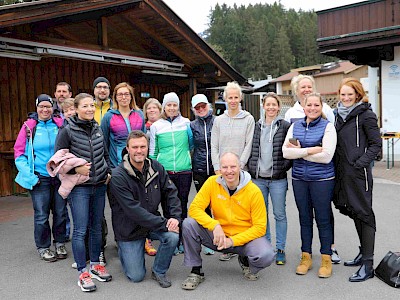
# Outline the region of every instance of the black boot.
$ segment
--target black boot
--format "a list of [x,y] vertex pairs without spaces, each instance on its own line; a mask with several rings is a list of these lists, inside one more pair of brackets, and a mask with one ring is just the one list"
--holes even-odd
[[362,258],[361,247],[359,247],[359,252],[357,256],[352,260],[346,261],[344,262],[344,266],[360,266],[362,263]]
[[356,273],[353,274],[349,279],[350,282],[362,282],[370,278],[374,278],[373,260],[363,260],[361,266]]

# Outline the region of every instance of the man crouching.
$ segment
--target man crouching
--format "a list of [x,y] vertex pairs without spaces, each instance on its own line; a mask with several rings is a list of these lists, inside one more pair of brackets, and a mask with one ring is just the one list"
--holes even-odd
[[[157,252],[152,269],[152,278],[158,282],[161,287],[166,288],[171,286],[171,282],[166,276],[175,249],[179,240],[179,223],[181,216],[181,205],[177,194],[177,190],[162,165],[156,161],[147,158],[148,150],[148,138],[142,131],[132,131],[128,136],[126,149],[122,152],[123,160],[120,165],[113,170],[111,181],[111,193],[110,204],[112,211],[112,221],[115,238],[117,242],[120,260],[125,274],[132,282],[140,282],[145,278],[144,244],[147,237],[161,242]],[[158,208],[161,202],[164,217],[159,213]]]
[[[238,260],[245,278],[249,280],[257,280],[259,271],[268,266],[273,262],[275,254],[272,246],[265,237],[266,229],[266,208],[262,193],[259,189],[251,180],[251,176],[247,172],[240,170],[240,164],[239,157],[232,153],[224,153],[220,159],[220,168],[221,174],[210,177],[205,183],[194,199],[189,209],[190,218],[184,220],[182,228],[183,242],[185,250],[184,259],[184,265],[192,268],[191,273],[182,284],[182,289],[193,290],[205,279],[203,271],[202,273],[201,245],[217,251],[239,254]],[[209,216],[204,210],[210,205],[213,217]]]

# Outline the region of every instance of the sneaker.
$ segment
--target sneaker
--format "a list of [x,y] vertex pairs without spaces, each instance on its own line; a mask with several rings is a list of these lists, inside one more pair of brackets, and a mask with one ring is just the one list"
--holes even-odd
[[238,256],[238,260],[240,267],[241,267],[244,278],[250,281],[254,281],[258,280],[259,276],[259,274],[257,273],[252,273],[249,266],[248,262],[248,258],[245,256]]
[[285,265],[286,261],[285,251],[280,249],[278,249],[276,256],[276,264],[279,265]]
[[42,259],[47,262],[55,262],[57,259],[56,255],[53,251],[49,249],[46,249],[41,252],[40,251],[40,255],[41,259]]
[[66,259],[67,257],[67,251],[65,245],[61,245],[63,246],[56,247],[56,252],[55,250],[57,258],[58,259]]
[[150,256],[155,256],[157,253],[157,251],[152,244],[151,240],[150,239],[146,239],[145,244],[145,252]]
[[238,254],[234,253],[224,253],[220,255],[219,258],[220,261],[228,261],[234,257],[238,256]]
[[157,274],[153,272],[152,273],[151,278],[157,281],[162,288],[167,288],[171,286],[172,284],[170,280],[166,277],[166,275]]
[[334,248],[332,248],[331,262],[335,264],[339,264],[341,263],[341,259],[336,249]]
[[84,293],[85,292],[91,292],[96,290],[96,286],[92,280],[92,279],[89,273],[87,271],[82,273],[81,273],[79,277],[78,285]]
[[112,276],[108,273],[104,266],[103,266],[99,264],[95,264],[97,265],[92,265],[90,269],[90,273],[91,277],[98,280],[99,281],[103,282],[107,282],[112,280]]
[[104,251],[101,251],[99,257],[99,259],[100,265],[104,267],[107,264],[105,255]]
[[203,247],[203,253],[206,255],[214,255],[215,253],[215,251],[207,247]]

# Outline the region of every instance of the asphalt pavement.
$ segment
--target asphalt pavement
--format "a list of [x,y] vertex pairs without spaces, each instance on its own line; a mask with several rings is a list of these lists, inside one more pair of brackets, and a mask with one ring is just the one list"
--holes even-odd
[[[399,299],[400,290],[390,287],[375,277],[362,283],[350,283],[347,278],[358,268],[344,267],[343,263],[333,266],[332,278],[322,279],[317,276],[320,261],[318,231],[314,225],[313,260],[313,267],[306,276],[295,275],[295,270],[300,258],[300,231],[297,211],[294,200],[290,183],[287,198],[288,233],[286,250],[287,264],[283,266],[272,265],[260,273],[259,281],[249,282],[243,278],[236,257],[232,261],[224,262],[218,260],[218,253],[212,256],[204,256],[203,267],[206,279],[195,291],[182,290],[180,284],[191,271],[182,265],[183,255],[174,256],[168,275],[173,283],[172,287],[163,290],[151,277],[151,266],[154,258],[146,256],[147,275],[142,283],[131,283],[123,274],[113,236],[110,217],[110,209],[108,205],[105,211],[109,226],[108,246],[106,249],[107,269],[114,279],[110,282],[95,282],[98,290],[92,293],[83,293],[77,285],[78,272],[70,267],[73,262],[71,243],[66,244],[69,254],[67,259],[51,263],[47,263],[39,259],[35,249],[33,237],[33,212],[30,197],[14,196],[0,198],[0,279],[0,299],[69,299],[154,299],[320,299]],[[388,250],[400,251],[400,236],[398,232],[400,225],[400,206],[399,202],[400,188],[400,173],[398,167],[391,170],[387,170],[386,174],[395,174],[390,178],[385,178],[377,173],[374,186],[374,206],[377,222],[375,257],[375,268]],[[334,210],[335,218],[335,243],[342,260],[352,259],[358,252],[358,240],[352,220]],[[379,162],[376,171],[380,166],[384,175],[384,162]],[[274,221],[271,214],[272,234],[274,231]]]

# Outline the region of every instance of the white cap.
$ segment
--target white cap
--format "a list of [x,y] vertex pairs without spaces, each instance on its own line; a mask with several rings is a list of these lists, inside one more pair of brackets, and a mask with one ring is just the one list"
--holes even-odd
[[174,102],[178,104],[179,107],[180,101],[178,96],[175,92],[171,92],[166,94],[165,94],[163,98],[162,107],[164,108],[166,104],[170,102]]
[[197,94],[193,96],[191,101],[192,105],[192,109],[193,108],[200,103],[204,103],[208,104],[209,103],[207,97],[203,94]]

